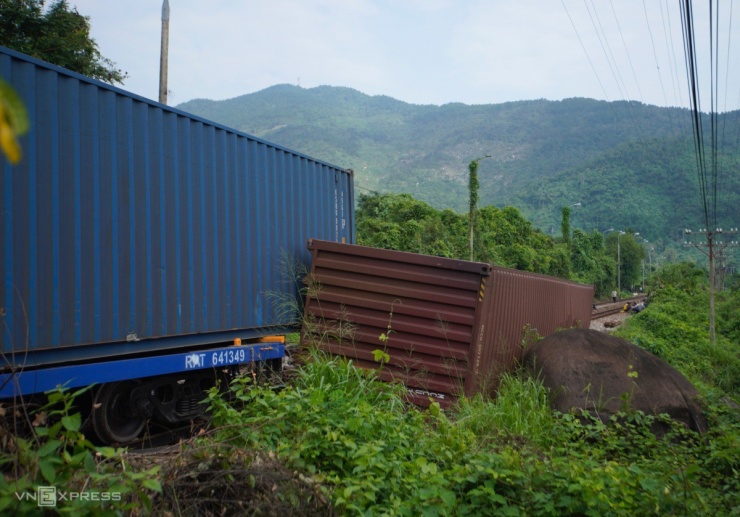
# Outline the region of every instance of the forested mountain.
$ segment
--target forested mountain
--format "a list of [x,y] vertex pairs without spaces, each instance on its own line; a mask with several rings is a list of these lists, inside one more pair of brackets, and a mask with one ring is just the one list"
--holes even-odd
[[[559,228],[560,207],[582,203],[572,211],[573,225],[587,230],[631,227],[649,239],[680,239],[679,229],[704,227],[690,113],[685,109],[656,107],[634,102],[610,102],[582,99],[521,101],[492,105],[412,105],[384,96],[369,96],[348,88],[323,86],[309,89],[280,84],[255,93],[223,101],[195,100],[182,104],[178,108],[355,171],[357,188],[374,191],[408,193],[439,208],[450,208],[461,212],[467,210],[467,165],[474,158],[491,155],[480,161],[480,205],[513,205],[546,233]],[[740,112],[724,114],[719,120],[718,224],[727,227],[740,224],[740,176],[739,172]],[[710,126],[708,116],[703,124],[708,133]],[[713,156],[707,144],[706,158]]]

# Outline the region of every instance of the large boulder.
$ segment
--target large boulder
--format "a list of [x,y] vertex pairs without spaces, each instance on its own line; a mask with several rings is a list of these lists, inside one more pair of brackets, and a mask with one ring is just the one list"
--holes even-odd
[[648,414],[666,413],[692,430],[706,432],[706,421],[701,408],[697,402],[698,392],[689,381],[665,361],[623,339],[589,329],[571,329],[556,333],[532,345],[525,353],[524,360],[531,372],[542,379],[543,384],[551,390],[553,408],[566,413],[575,408],[587,410],[605,421],[614,414],[625,409],[640,410]]

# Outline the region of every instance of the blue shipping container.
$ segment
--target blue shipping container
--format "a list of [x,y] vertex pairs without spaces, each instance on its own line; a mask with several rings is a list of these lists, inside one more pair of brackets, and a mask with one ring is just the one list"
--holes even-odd
[[20,164],[12,167],[1,157],[0,197],[2,210],[0,306],[4,328],[0,338],[7,365],[59,363],[201,345],[262,334],[295,324],[294,318],[271,304],[270,299],[296,294],[296,284],[284,265],[287,257],[308,264],[310,257],[304,243],[311,238],[353,243],[353,173],[259,139],[0,47],[0,76],[14,87],[29,110],[30,132],[20,140],[24,155]]

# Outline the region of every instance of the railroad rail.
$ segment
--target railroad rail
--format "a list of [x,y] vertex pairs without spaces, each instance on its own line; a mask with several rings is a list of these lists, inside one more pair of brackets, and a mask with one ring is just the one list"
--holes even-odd
[[622,311],[626,303],[638,302],[645,300],[646,295],[639,295],[635,297],[623,299],[618,302],[611,302],[603,304],[600,306],[595,306],[591,317],[592,321],[604,318],[611,315],[616,314]]

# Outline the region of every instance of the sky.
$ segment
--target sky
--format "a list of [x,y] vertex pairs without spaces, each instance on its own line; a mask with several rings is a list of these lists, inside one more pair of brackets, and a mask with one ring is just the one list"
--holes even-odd
[[[221,100],[259,91],[275,84],[292,84],[307,88],[325,85],[349,87],[369,95],[386,95],[412,104],[494,104],[521,100],[584,97],[610,101],[633,100],[657,106],[689,106],[688,80],[685,70],[679,1],[666,0],[170,0],[168,104],[175,105],[197,98]],[[122,87],[147,98],[158,99],[162,0],[67,0],[82,14],[91,18],[92,34],[102,54],[130,75]],[[715,46],[718,50],[715,103],[717,111],[740,109],[740,5],[733,11],[729,0],[719,0]],[[710,111],[712,93],[708,1],[693,2],[701,111]]]

